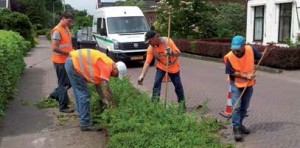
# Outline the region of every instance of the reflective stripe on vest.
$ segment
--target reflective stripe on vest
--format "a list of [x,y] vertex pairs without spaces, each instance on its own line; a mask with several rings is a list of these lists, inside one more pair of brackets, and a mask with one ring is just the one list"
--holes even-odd
[[82,50],[80,50],[78,51],[78,55],[80,70],[83,76],[87,78],[91,78],[88,80],[94,83],[94,78],[92,66],[92,61],[91,56],[90,49],[86,49],[87,53],[87,60],[88,74],[89,74],[88,76],[85,72],[84,66],[84,62],[82,52]]
[[[167,63],[162,62],[160,58],[166,56],[164,55],[157,55],[157,54],[152,46],[151,45],[152,49],[152,52],[156,60],[165,66],[167,66],[167,64]],[[165,49],[169,48],[166,43],[166,40],[168,39],[164,38],[160,38],[160,40],[163,44]],[[171,61],[171,56],[169,59],[169,64],[168,62],[169,65],[168,66],[170,66],[174,64],[178,59],[178,58],[176,55],[173,61]]]
[[72,60],[73,65],[75,70],[81,75],[89,82],[91,82],[95,84],[99,84],[101,81],[102,80],[101,75],[101,69],[97,63],[99,62],[105,64],[107,64],[113,66],[113,60],[108,57],[103,53],[97,50],[91,49],[82,49],[78,50],[74,50],[70,52],[70,56]]
[[[232,51],[229,52],[224,58],[225,62],[227,60],[229,60],[231,64],[233,69],[237,72],[248,74],[253,74],[254,72],[254,54],[252,49],[251,46],[247,45],[245,45],[245,54],[240,58],[236,57]],[[238,88],[247,87],[247,85],[248,83],[248,86],[252,86],[255,84],[255,80],[254,79],[250,80],[250,81],[243,78],[238,77],[234,77],[234,80],[235,84]]]

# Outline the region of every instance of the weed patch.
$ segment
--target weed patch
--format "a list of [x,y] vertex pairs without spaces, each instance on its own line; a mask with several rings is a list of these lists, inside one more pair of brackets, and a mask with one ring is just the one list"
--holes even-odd
[[[169,103],[167,108],[162,104],[151,101],[148,94],[137,89],[132,85],[128,79],[120,80],[111,78],[110,84],[117,107],[105,110],[101,113],[93,113],[93,121],[99,124],[99,125],[108,129],[108,147],[160,147],[164,148],[183,147],[231,147],[231,145],[221,143],[219,135],[217,134],[218,128],[222,123],[217,122],[215,119],[207,118],[204,120],[198,121],[194,114],[186,114],[179,105]],[[98,102],[99,98],[95,91],[91,91],[92,94],[91,105],[92,110],[97,110]]]
[[58,106],[58,102],[54,99],[50,99],[46,97],[45,97],[43,98],[39,101],[39,102],[35,104],[37,107],[37,108],[41,109],[54,108]]

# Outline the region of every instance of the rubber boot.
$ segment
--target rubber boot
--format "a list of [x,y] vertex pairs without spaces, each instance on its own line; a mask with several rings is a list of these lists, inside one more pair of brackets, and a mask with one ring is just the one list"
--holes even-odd
[[243,139],[242,132],[241,134],[240,126],[235,126],[237,127],[233,127],[233,129],[234,137],[235,141],[242,141]]

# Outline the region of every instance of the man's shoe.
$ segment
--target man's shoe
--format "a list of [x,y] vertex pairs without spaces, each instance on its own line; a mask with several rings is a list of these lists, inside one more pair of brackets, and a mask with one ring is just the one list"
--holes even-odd
[[68,108],[64,108],[66,109],[61,109],[58,111],[65,113],[73,113],[74,111],[74,109]]
[[241,133],[244,134],[250,134],[250,130],[248,129],[243,125],[241,125],[240,128]]
[[88,125],[90,126],[82,126],[80,127],[81,131],[99,131],[103,130],[103,129],[97,126],[93,125]]
[[233,127],[233,132],[235,141],[242,141],[243,139],[242,132],[241,134],[240,126],[235,126],[237,127]]

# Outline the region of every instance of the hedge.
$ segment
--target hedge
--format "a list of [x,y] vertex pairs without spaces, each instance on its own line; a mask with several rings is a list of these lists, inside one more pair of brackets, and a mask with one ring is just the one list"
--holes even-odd
[[4,116],[4,109],[5,105],[7,102],[9,97],[11,97],[14,93],[16,89],[17,83],[20,78],[21,73],[25,67],[25,63],[23,57],[23,55],[27,47],[26,46],[27,43],[25,41],[19,34],[12,31],[8,31],[0,30],[0,116]]
[[[195,40],[191,41],[186,39],[175,39],[174,41],[175,43],[182,52],[184,52],[198,55],[212,57],[217,58],[221,58],[225,55],[230,51],[230,40],[226,39],[203,39]],[[293,47],[289,48],[285,47],[279,47],[277,46],[272,48],[267,54],[265,58],[262,62],[261,65],[262,65],[274,68],[287,69],[291,70],[294,69],[300,69],[300,47]],[[263,51],[263,49],[267,46],[254,45],[250,45],[253,47],[259,50],[259,51]]]

